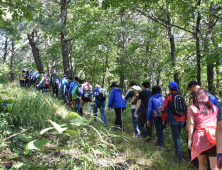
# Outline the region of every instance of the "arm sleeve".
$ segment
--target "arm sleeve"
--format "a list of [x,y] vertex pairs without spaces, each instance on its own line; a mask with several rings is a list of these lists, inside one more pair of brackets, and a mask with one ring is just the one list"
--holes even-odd
[[73,99],[77,91],[78,86],[76,86],[73,91],[72,97]]
[[149,121],[151,117],[152,112],[152,108],[153,106],[152,105],[153,101],[152,103],[153,99],[152,101],[153,97],[152,96],[149,100],[148,105],[147,117],[147,121]]
[[108,108],[112,108],[113,104],[112,105],[113,101],[113,96],[114,98],[113,90],[111,90],[110,93],[108,105]]
[[191,107],[193,106],[190,106],[188,110],[188,117],[194,117],[194,115]]
[[222,106],[221,108],[222,104],[221,102],[220,104],[220,108],[219,106],[218,114],[217,121],[222,121]]
[[164,103],[163,104],[163,113],[162,120],[165,122],[167,118],[168,112],[168,105],[170,97],[171,96],[167,96],[165,99]]
[[214,102],[214,104],[218,107],[216,108],[220,108],[218,106],[218,102],[216,96]]
[[44,77],[43,77],[40,82],[39,85],[43,83],[44,79]]
[[127,100],[129,98],[133,98],[134,96],[134,91],[129,91],[131,92],[127,93],[126,97],[125,95],[125,100]]
[[93,93],[93,97],[96,97],[97,90],[94,88]]

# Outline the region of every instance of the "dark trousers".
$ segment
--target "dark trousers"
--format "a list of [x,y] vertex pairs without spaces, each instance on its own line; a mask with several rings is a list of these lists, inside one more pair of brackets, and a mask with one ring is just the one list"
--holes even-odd
[[79,99],[75,99],[75,105],[77,105],[78,110],[78,114],[81,115],[83,114],[82,107],[80,107],[80,100]]
[[183,127],[184,127],[185,121],[176,121],[174,122],[170,122],[170,125],[172,133],[174,143],[175,151],[177,155],[183,155],[182,153],[181,144],[180,137],[180,133]]
[[[147,126],[147,112],[139,112],[138,115],[138,127],[141,133],[142,137],[144,137],[144,138],[148,136],[150,137],[151,140],[152,138],[152,124],[153,122],[151,118],[150,122],[150,126],[151,127]],[[144,128],[146,127],[146,129]],[[145,124],[145,127],[144,126]]]
[[54,97],[58,97],[58,87],[53,87],[53,93]]
[[157,135],[158,141],[159,146],[165,146],[164,141],[163,132],[162,117],[153,117],[153,120]]
[[20,80],[20,87],[24,87],[24,80]]
[[113,109],[115,110],[116,117],[115,124],[116,127],[122,129],[123,128],[122,123],[122,114],[125,108],[117,108]]

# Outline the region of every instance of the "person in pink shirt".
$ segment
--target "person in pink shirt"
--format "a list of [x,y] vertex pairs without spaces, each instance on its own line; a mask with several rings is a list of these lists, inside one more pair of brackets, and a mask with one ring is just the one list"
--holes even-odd
[[218,170],[217,165],[216,143],[216,140],[215,135],[217,118],[218,110],[216,106],[211,103],[213,102],[210,101],[206,90],[202,88],[198,88],[200,89],[195,90],[193,96],[193,105],[190,106],[188,112],[188,148],[191,149],[191,160],[195,159],[194,158],[198,157],[199,165],[199,170],[206,170],[206,159],[207,155],[209,157],[211,170]]

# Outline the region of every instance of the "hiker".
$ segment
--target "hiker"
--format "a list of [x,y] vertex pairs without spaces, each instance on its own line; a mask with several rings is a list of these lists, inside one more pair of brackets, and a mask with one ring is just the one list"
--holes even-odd
[[32,80],[33,71],[31,69],[29,72],[29,82],[28,86],[31,87],[33,84],[33,78]]
[[30,80],[29,75],[29,71],[26,71],[25,74],[25,87],[27,87],[29,82],[29,78]]
[[97,112],[98,108],[100,109],[101,117],[101,119],[104,125],[106,125],[107,121],[106,119],[105,108],[106,93],[105,89],[101,87],[97,84],[95,84],[95,87],[93,91],[93,103],[94,101],[93,107],[94,121],[97,121]]
[[[190,105],[194,104],[193,103],[192,95],[193,95],[195,89],[196,91],[199,87],[200,89],[200,87],[196,81],[190,81],[188,85],[188,89],[191,91],[190,96]],[[209,98],[212,103],[217,106],[218,109],[218,102],[216,96],[212,95],[211,93],[207,92]]]
[[68,85],[67,83],[66,89],[66,93],[69,101],[69,105],[70,105],[72,100],[72,96],[70,95],[69,94],[70,85],[73,83],[73,77],[71,76],[69,76]]
[[83,116],[83,112],[81,107],[80,106],[80,98],[82,95],[82,90],[81,89],[83,81],[80,79],[78,79],[78,85],[76,86],[75,87],[72,94],[72,99],[75,100],[75,104],[77,105],[78,113],[80,116]]
[[[72,96],[75,88],[78,84],[78,79],[80,79],[76,76],[75,75],[74,80],[70,85],[69,91],[68,95],[71,96]],[[74,108],[74,112],[75,111],[79,110],[76,108],[78,108],[77,104],[75,100],[72,100],[71,105],[70,103],[71,108]]]
[[24,87],[25,79],[25,71],[23,70],[21,74],[20,72],[19,79],[20,83],[20,87]]
[[[193,96],[194,90],[196,90],[200,88],[200,87],[196,81],[190,81],[188,85],[188,89],[191,91],[190,96],[190,105],[194,104],[193,103]],[[216,96],[213,95],[208,92],[207,93],[209,98],[212,103],[217,106],[218,109],[218,102]],[[191,167],[194,166],[198,168],[199,165],[198,160],[196,157],[195,160],[194,158],[191,162],[191,166],[190,164]],[[208,170],[210,170],[210,166],[209,159],[207,156],[207,160]],[[191,151],[192,150],[188,149],[189,157],[191,161]]]
[[[172,81],[173,82],[170,82],[168,86],[169,88],[169,92],[170,92],[165,98],[165,100],[163,106],[163,117],[162,115],[163,124],[164,128],[166,126],[167,116],[168,118],[171,129],[173,140],[174,141],[175,153],[176,153],[175,158],[176,161],[183,162],[184,160],[182,151],[181,146],[180,137],[180,133],[182,129],[185,125],[186,121],[187,110],[185,101],[183,97],[177,92],[178,86],[176,82]],[[175,106],[175,102],[177,106]]]
[[38,71],[34,73],[31,78],[32,79],[34,88],[37,90],[35,86],[36,80],[39,75],[39,72]]
[[160,148],[165,148],[163,133],[163,125],[162,127],[163,122],[162,120],[163,104],[165,99],[161,94],[161,88],[159,86],[156,86],[152,87],[152,92],[153,96],[149,99],[148,109],[147,116],[147,124],[149,127],[153,125],[149,122],[152,122],[152,118],[154,123],[154,124],[156,131],[158,140],[158,144]]
[[56,74],[57,73],[53,73],[52,77],[50,82],[53,90],[53,94],[55,98],[56,97],[57,99],[58,95],[58,91],[59,83],[59,79]]
[[50,80],[49,75],[47,72],[37,86],[38,88],[40,84],[41,85],[42,83],[43,88],[43,92],[45,92],[47,94],[50,84]]
[[[135,135],[137,138],[141,138],[141,136],[138,126],[138,117],[135,117],[134,114],[136,107],[136,103],[133,103],[133,102],[135,99],[134,94],[134,90],[131,88],[135,86],[136,88],[136,84],[133,80],[131,83],[130,81],[129,87],[130,87],[126,94],[125,98],[126,102],[128,99],[131,99],[132,103],[131,110],[132,122],[135,134]],[[138,87],[140,88],[139,85]],[[134,89],[137,90],[139,89]]]
[[[138,127],[140,131],[142,136],[145,140],[146,141],[151,142],[152,140],[152,127],[147,126],[147,119],[148,103],[151,96],[152,98],[152,92],[149,90],[150,84],[149,82],[143,82],[142,85],[142,90],[143,91],[139,92],[139,95],[137,99],[136,108],[134,114],[135,117],[138,117]],[[145,130],[144,126],[145,124],[146,128]],[[151,122],[150,122],[151,124],[153,123]]]
[[209,97],[207,91],[203,88],[199,88],[193,92],[193,104],[189,107],[188,116],[188,147],[191,151],[191,160],[192,160],[197,157],[198,157],[199,165],[199,169],[206,169],[206,156],[209,156],[210,166],[212,170],[218,170],[217,165],[216,144],[215,134],[216,128],[216,120],[218,112],[218,110],[216,106],[209,100]]
[[81,88],[82,92],[83,92],[81,97],[80,98],[80,105],[83,110],[84,105],[85,106],[87,107],[87,116],[90,116],[91,114],[91,108],[92,92],[92,86],[88,83],[88,79],[84,79],[84,84],[82,84]]
[[59,88],[61,91],[63,100],[66,105],[67,100],[66,99],[67,94],[66,91],[66,87],[68,83],[68,80],[65,74],[62,79],[61,79],[59,84]]
[[221,143],[222,139],[222,103],[221,101],[218,113],[217,122],[216,135],[216,139],[217,155],[217,162],[218,168],[222,169],[222,141]]
[[111,86],[109,86],[113,89],[111,89],[108,103],[108,109],[110,112],[110,109],[114,109],[115,111],[116,116],[115,123],[115,128],[114,126],[113,130],[122,129],[122,132],[124,129],[122,123],[122,114],[123,112],[126,108],[126,102],[127,101],[123,100],[122,95],[124,95],[122,90],[121,88],[117,88],[119,87],[116,82],[112,82]]
[[[41,88],[39,89],[43,89],[43,84],[41,83],[40,85],[39,81],[40,83],[44,77],[44,71],[41,71],[39,76],[37,78],[35,84],[35,85],[37,89]],[[37,87],[37,82],[39,85]],[[38,87],[39,87],[39,88],[38,88]]]

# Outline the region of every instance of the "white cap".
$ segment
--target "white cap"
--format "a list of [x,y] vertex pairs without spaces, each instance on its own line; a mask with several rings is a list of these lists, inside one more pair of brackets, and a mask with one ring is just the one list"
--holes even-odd
[[142,89],[138,86],[134,85],[132,88],[138,91],[142,91]]

